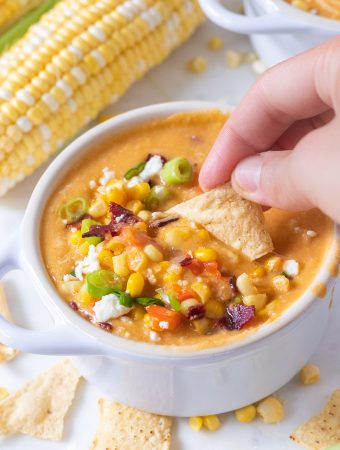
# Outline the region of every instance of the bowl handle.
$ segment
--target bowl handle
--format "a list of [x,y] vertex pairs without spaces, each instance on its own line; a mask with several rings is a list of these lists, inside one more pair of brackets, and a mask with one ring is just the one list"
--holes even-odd
[[257,33],[263,34],[276,33],[305,32],[311,27],[306,24],[302,23],[278,13],[274,12],[258,16],[251,17],[236,13],[231,11],[221,4],[220,0],[199,0],[202,9],[209,19],[221,27],[235,32],[248,34]]
[[[0,342],[10,347],[27,353],[53,355],[103,355],[106,353],[103,345],[97,343],[89,337],[83,335],[79,332],[75,331],[72,327],[64,323],[55,323],[54,328],[46,331],[33,331],[14,324],[6,320],[0,313]],[[14,269],[22,269],[18,247],[18,230],[5,242],[1,245],[0,254],[0,280],[8,272]]]

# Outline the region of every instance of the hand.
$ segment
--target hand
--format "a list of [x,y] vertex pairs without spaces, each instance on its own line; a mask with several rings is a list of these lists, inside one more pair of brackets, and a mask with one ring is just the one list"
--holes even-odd
[[340,35],[325,44],[288,60],[267,71],[249,91],[222,130],[203,166],[200,175],[200,185],[205,190],[210,189],[231,179],[234,189],[244,197],[260,204],[290,210],[305,210],[316,206],[340,224]]

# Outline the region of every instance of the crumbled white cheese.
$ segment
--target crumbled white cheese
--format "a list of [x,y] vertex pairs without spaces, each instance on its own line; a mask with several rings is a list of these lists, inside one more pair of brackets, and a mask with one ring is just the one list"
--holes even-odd
[[63,281],[66,282],[73,281],[77,279],[76,277],[70,274],[65,274],[63,277]]
[[131,318],[126,316],[123,316],[120,318],[121,322],[127,323],[131,323],[133,322]]
[[292,259],[290,260],[286,260],[283,265],[283,271],[290,277],[294,277],[298,275],[300,269],[299,264],[296,260]]
[[157,284],[157,280],[153,271],[151,268],[147,268],[146,271],[146,277],[149,283],[153,285]]
[[75,275],[79,280],[83,280],[83,274],[87,274],[99,269],[100,267],[99,262],[97,258],[99,248],[98,250],[95,245],[90,245],[89,248],[88,254],[84,259],[77,262],[75,268]]
[[95,313],[95,317],[98,322],[105,322],[110,319],[117,318],[126,314],[132,309],[124,306],[120,304],[119,297],[114,294],[109,294],[102,297],[101,300],[96,302],[94,307],[92,308]]
[[150,340],[154,342],[156,342],[160,341],[160,337],[158,333],[154,331],[150,331],[149,334]]
[[306,233],[307,236],[310,237],[315,237],[319,234],[313,230],[307,230]]
[[115,172],[110,170],[108,169],[110,168],[105,167],[103,170],[103,177],[100,178],[99,181],[102,186],[105,186],[108,182],[114,178],[115,178]]
[[127,184],[128,187],[131,188],[137,185],[143,181],[139,176],[135,176],[131,178]]
[[169,322],[167,321],[160,321],[159,323],[159,327],[162,329],[168,329],[169,327]]
[[72,232],[76,232],[77,230],[77,228],[75,227],[71,227],[70,231]]
[[147,181],[154,176],[159,173],[163,166],[162,158],[158,155],[153,155],[147,162],[142,172],[138,175],[132,178],[128,183],[128,187],[132,187],[142,182],[146,182]]
[[89,182],[89,186],[91,189],[95,189],[96,187],[96,181],[94,180],[90,180]]
[[117,223],[118,223],[124,219],[125,215],[126,214],[121,214],[121,215],[116,217],[116,219],[115,219]]

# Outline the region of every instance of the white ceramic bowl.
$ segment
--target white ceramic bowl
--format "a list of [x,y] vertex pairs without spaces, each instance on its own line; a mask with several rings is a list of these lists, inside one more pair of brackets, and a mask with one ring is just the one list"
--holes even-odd
[[244,0],[245,15],[238,14],[228,9],[225,5],[229,5],[230,1],[221,2],[220,0],[200,0],[201,7],[211,20],[222,27],[235,32],[250,34],[254,48],[264,63],[268,67],[319,44],[334,36],[340,34],[340,21],[326,18],[308,13],[291,6],[283,0]]
[[[58,294],[48,276],[41,257],[39,239],[40,222],[43,210],[50,195],[70,167],[76,165],[86,151],[91,152],[102,140],[138,124],[157,118],[162,118],[178,112],[201,110],[219,106],[214,104],[197,102],[182,102],[155,105],[135,110],[116,117],[90,130],[67,147],[51,164],[35,188],[19,231],[19,235],[2,245],[0,256],[0,277],[15,266],[23,269],[32,279],[42,301],[56,322],[54,328],[48,331],[31,331],[10,323],[0,316],[0,341],[24,352],[42,354],[79,355],[75,360],[83,374],[89,381],[94,383],[109,397],[138,408],[162,414],[180,416],[205,415],[229,411],[253,402],[273,392],[290,380],[304,364],[315,350],[326,327],[329,310],[328,300],[316,298],[310,289],[274,322],[264,326],[247,338],[230,346],[194,351],[189,347],[163,346],[132,341],[108,333],[94,326],[75,313]],[[334,255],[336,244],[335,239],[326,262],[315,279],[315,283],[325,283],[328,287],[328,298],[333,281],[327,268]],[[336,228],[333,236],[338,237]],[[20,242],[18,247],[13,242]]]

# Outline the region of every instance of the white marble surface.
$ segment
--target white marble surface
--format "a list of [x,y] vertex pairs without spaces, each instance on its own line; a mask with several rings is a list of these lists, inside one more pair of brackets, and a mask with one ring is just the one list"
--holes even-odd
[[[277,425],[265,425],[259,420],[247,425],[237,423],[231,413],[222,417],[223,427],[216,433],[203,432],[197,434],[191,430],[184,419],[175,422],[172,450],[256,450],[292,450],[300,448],[289,440],[289,434],[303,421],[321,409],[328,394],[333,390],[340,387],[340,307],[338,300],[340,293],[339,288],[335,294],[334,307],[329,329],[312,360],[321,367],[322,378],[318,384],[307,387],[302,386],[296,378],[277,393],[285,403],[286,417],[285,421]],[[218,34],[222,36],[228,48],[244,51],[251,49],[246,38],[218,30],[210,24],[205,24],[187,44],[180,49],[164,64],[149,74],[147,78],[135,85],[121,101],[109,109],[113,112],[118,113],[139,106],[162,101],[193,99],[215,100],[236,104],[256,77],[248,64],[234,71],[227,68],[224,62],[224,51],[212,53],[206,49],[206,42],[210,36]],[[84,450],[89,448],[97,424],[97,403],[100,393],[93,387],[82,381],[76,399],[67,418],[64,440],[58,443],[52,443],[23,436],[0,439],[0,449],[8,450]],[[19,323],[29,327],[42,329],[49,328],[51,321],[43,309],[28,279],[21,272],[13,272],[5,277],[5,285],[15,320]],[[10,235],[19,224],[30,194],[43,170],[43,167],[0,200],[0,242]],[[20,355],[17,359],[6,365],[0,366],[0,385],[14,391],[26,381],[50,366],[60,358],[28,355]],[[209,64],[208,70],[202,75],[187,74],[185,64],[188,59],[197,55],[202,55],[208,58]]]

